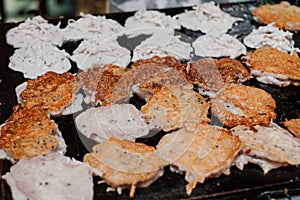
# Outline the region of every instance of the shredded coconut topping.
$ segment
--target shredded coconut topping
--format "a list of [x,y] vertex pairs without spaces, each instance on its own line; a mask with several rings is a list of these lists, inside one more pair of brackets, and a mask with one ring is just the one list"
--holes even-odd
[[191,30],[196,31],[200,31],[204,33],[225,33],[230,29],[231,29],[233,24],[238,21],[243,21],[243,19],[239,18],[233,17],[229,14],[224,12],[217,6],[216,7],[214,2],[209,2],[207,3],[199,4],[195,9],[191,11],[187,11],[183,13],[179,14],[175,16],[180,24],[184,27]]
[[93,39],[102,38],[100,39],[107,38],[116,37],[117,34],[123,32],[125,28],[116,21],[111,19],[108,19],[104,16],[96,16],[89,14],[82,14],[81,12],[81,16],[82,17],[77,20],[72,20],[74,19],[69,20],[67,27],[63,30],[64,36],[64,40],[70,41],[69,40]]
[[[272,25],[275,23],[271,23],[266,26],[262,26],[257,29],[258,30],[253,30],[250,34],[245,37],[243,41],[245,45],[251,48],[259,48],[263,46],[270,46],[279,50],[287,52],[291,52],[294,50],[294,46],[295,42],[294,42],[292,37],[293,35],[294,34],[288,31],[284,31]],[[295,50],[300,51],[299,48]]]
[[195,53],[197,56],[206,57],[226,57],[235,58],[241,55],[246,53],[246,47],[237,39],[227,34],[223,34],[219,35],[206,35],[198,37],[192,44],[193,48],[195,49]]
[[180,39],[181,35],[175,36],[173,35],[173,31],[171,31],[167,29],[160,29],[157,32],[147,39],[145,40],[139,45],[134,49],[132,61],[136,61],[140,59],[146,59],[150,58],[154,56],[159,56],[161,57],[170,56],[174,57],[178,59],[190,59],[191,57],[191,53],[193,50],[190,44],[182,41]]
[[63,42],[63,40],[62,29],[59,28],[59,24],[55,26],[51,24],[46,20],[40,16],[37,16],[26,20],[18,26],[9,30],[6,35],[6,39],[7,43],[11,45],[15,48],[28,47],[37,43],[44,42],[46,42],[50,44],[61,46]]
[[170,16],[165,15],[165,14],[158,11],[144,10],[140,10],[135,13],[132,17],[127,18],[126,22],[125,20],[126,35],[129,35],[129,37],[134,37],[141,34],[152,34],[158,29],[152,29],[155,28],[163,28],[172,30],[176,29],[180,29],[180,24],[174,19]]
[[116,40],[99,41],[93,40],[85,40],[81,42],[81,43],[78,47],[73,53],[71,57],[72,60],[77,63],[78,68],[83,70],[90,67],[94,64],[114,64],[124,68],[130,63],[131,55],[130,57],[130,52],[129,50],[125,48],[120,46]]
[[62,73],[67,71],[71,68],[71,64],[69,60],[69,54],[48,43],[37,43],[29,47],[24,48],[16,49],[14,53],[10,58],[10,62],[8,67],[16,71],[19,71],[23,73],[25,78],[33,79],[40,75],[42,75],[49,71],[53,71],[57,73]]

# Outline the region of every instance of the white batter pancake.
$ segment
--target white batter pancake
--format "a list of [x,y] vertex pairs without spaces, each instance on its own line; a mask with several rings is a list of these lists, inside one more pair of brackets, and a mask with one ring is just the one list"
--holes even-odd
[[111,40],[100,41],[94,40],[86,40],[82,41],[71,57],[72,60],[77,63],[77,67],[82,70],[89,68],[93,65],[95,64],[99,64],[103,65],[108,64],[114,64],[124,68],[130,63],[131,55],[130,57],[130,52],[127,48],[121,47],[115,39],[111,39]]
[[163,28],[172,30],[179,29],[180,29],[180,24],[174,19],[172,17],[158,11],[146,10],[140,10],[135,13],[132,17],[127,18],[125,22],[126,34],[130,37],[134,37],[141,34],[153,34],[157,29],[155,28]]
[[8,67],[16,71],[22,72],[25,78],[33,79],[40,75],[42,75],[49,71],[53,71],[57,73],[61,73],[66,72],[71,68],[71,64],[68,58],[70,55],[66,52],[54,46],[49,43],[43,43],[39,42],[29,47],[25,48],[16,49],[14,53],[10,58],[10,62]]
[[117,21],[110,19],[108,19],[104,16],[96,16],[89,14],[82,14],[81,12],[81,16],[82,17],[77,20],[72,20],[74,19],[69,20],[67,27],[63,30],[64,38],[64,40],[68,41],[86,39],[104,38],[108,38],[112,37],[121,32],[124,31],[124,27],[117,22]]
[[31,19],[27,19],[26,21],[22,23],[18,26],[9,30],[6,35],[6,42],[9,44],[14,46],[15,48],[26,47],[42,42],[46,42],[50,44],[61,46],[63,42],[63,38],[62,29],[59,28],[59,24],[55,26],[51,24],[46,20],[40,16],[36,16]]
[[210,35],[206,35],[198,37],[192,44],[193,48],[195,49],[195,53],[197,56],[206,57],[226,57],[235,58],[241,55],[246,53],[246,47],[237,39],[227,34],[216,35],[208,34]]
[[211,2],[200,4],[192,10],[176,15],[176,17],[180,24],[184,27],[190,30],[196,31],[200,31],[204,33],[208,33],[212,34],[217,33],[217,34],[221,33],[225,33],[230,29],[231,29],[233,24],[238,21],[243,21],[243,19],[239,18],[233,17],[227,13],[223,12],[218,6],[215,6],[215,4],[212,0]]
[[261,26],[257,29],[252,31],[250,34],[245,37],[243,41],[245,45],[251,48],[255,48],[255,49],[259,48],[263,46],[270,46],[279,50],[287,52],[291,52],[294,50],[294,46],[295,42],[294,42],[292,37],[293,35],[294,34],[288,31],[283,31],[283,30],[276,27],[272,23],[266,26]]
[[185,59],[187,60],[191,58],[191,54],[193,50],[190,44],[182,41],[180,39],[181,35],[175,36],[174,37],[174,32],[170,30],[166,29],[159,29],[159,31],[158,31],[150,37],[145,40],[139,45],[134,49],[132,61],[134,62],[140,59],[146,59],[151,58],[154,56],[161,56],[159,57],[171,56],[176,58],[180,60]]

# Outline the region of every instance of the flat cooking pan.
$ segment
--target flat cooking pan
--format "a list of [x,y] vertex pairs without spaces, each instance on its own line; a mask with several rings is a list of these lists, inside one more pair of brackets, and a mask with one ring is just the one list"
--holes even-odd
[[[166,166],[164,176],[159,179],[147,188],[138,189],[135,194],[135,199],[210,199],[255,199],[259,200],[275,198],[286,199],[300,199],[300,168],[289,166],[270,171],[265,176],[260,168],[249,163],[242,172],[235,167],[232,167],[230,176],[222,175],[217,178],[208,179],[202,184],[198,184],[193,191],[191,196],[186,196],[185,189],[186,182],[183,175],[172,173]],[[14,88],[25,81],[22,74],[8,68],[9,58],[15,50],[10,46],[6,44],[5,37],[7,30],[18,24],[1,24],[0,29],[0,50],[1,54],[0,65],[0,123],[3,124],[12,112],[12,107],[17,104]],[[283,88],[259,83],[253,79],[244,84],[255,86],[265,90],[271,94],[276,101],[277,105],[276,111],[278,115],[275,122],[282,126],[282,122],[286,119],[296,118],[300,118],[300,87],[290,86]],[[82,142],[82,138],[75,128],[73,115],[68,115],[54,119],[58,125],[68,146],[66,155],[82,161],[83,155],[89,151]],[[252,20],[249,9],[266,2],[250,2],[248,3],[222,4],[221,8],[232,15],[244,18],[244,22],[240,23],[231,30],[228,34],[235,35],[241,39],[250,32],[254,28],[259,25]],[[128,194],[128,190],[124,190],[122,195],[119,195],[114,192],[106,193],[106,184],[96,184],[101,178],[94,177],[94,199],[129,199]],[[12,199],[11,193],[9,188],[5,181],[1,180],[0,183],[2,200],[8,200]],[[126,18],[133,15],[133,13],[118,13],[114,14],[107,14],[107,18],[112,18],[123,24]],[[3,160],[0,163],[1,176],[9,171],[11,165],[9,161]],[[193,32],[182,28],[179,32],[193,39],[197,38],[202,33],[198,32]],[[150,145],[155,145],[160,137],[156,135],[150,138],[144,138],[137,140]],[[162,12],[172,15],[182,12],[186,9],[191,8],[177,8],[162,10]],[[62,48],[71,53],[79,43],[65,43]],[[296,47],[300,47],[300,33],[294,33],[294,39],[296,43]],[[49,20],[55,24],[59,21],[65,26],[68,19]],[[141,104],[138,99],[133,98],[130,103],[137,104]],[[121,38],[119,42],[124,46],[129,45]],[[74,73],[78,71],[74,63],[71,72]],[[131,40],[130,45],[133,45]]]

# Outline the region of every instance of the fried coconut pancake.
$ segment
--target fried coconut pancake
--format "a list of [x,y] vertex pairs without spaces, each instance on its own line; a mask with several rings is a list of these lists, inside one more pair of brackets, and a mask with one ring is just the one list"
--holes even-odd
[[249,86],[240,85],[234,84],[218,91],[214,99],[211,100],[211,110],[212,114],[216,116],[225,126],[232,127],[238,125],[246,125],[253,128],[253,125],[259,124],[268,126],[271,120],[276,118],[276,114],[274,111],[276,105],[275,101],[270,94],[261,89]]
[[98,104],[105,105],[112,105],[112,95],[115,89],[115,85],[126,71],[127,70],[118,66],[110,64],[111,65],[94,65],[90,68],[89,68],[84,71],[79,73],[78,76],[79,80],[83,82],[83,89],[86,96],[85,101],[92,104],[94,107]]
[[128,102],[129,98],[135,93],[142,99],[148,100],[152,96],[155,91],[158,91],[163,88],[174,86],[181,86],[187,89],[192,89],[193,85],[187,80],[185,75],[182,72],[167,65],[154,63],[145,63],[147,64],[139,65],[135,66],[132,70],[127,71],[121,78],[118,82],[115,88],[113,95],[113,101],[118,103],[123,102]]
[[259,21],[265,24],[268,24],[274,22],[276,23],[274,25],[280,28],[293,31],[299,31],[300,29],[300,7],[298,7],[294,5],[290,5],[290,3],[286,1],[283,1],[278,4],[271,5],[269,4],[262,5],[251,11],[253,15],[257,17]]
[[253,53],[249,52],[248,51],[247,56],[242,58],[246,63],[249,67],[253,76],[259,81],[266,84],[274,84],[283,87],[287,86],[291,84],[298,86],[300,85],[300,60],[296,52],[294,50],[293,55],[289,54],[268,46],[264,46],[254,51]]
[[[254,126],[256,132],[252,131],[248,127],[243,125],[237,126],[232,129],[232,133],[240,138],[243,145],[242,149],[242,153],[246,155],[257,159],[264,160],[279,164],[278,166],[284,166],[284,164],[299,165],[300,163],[300,156],[299,158],[300,150],[300,139],[295,137],[286,130],[273,123],[268,126],[264,126],[258,125]],[[265,173],[267,172],[263,166],[259,164],[263,169]],[[250,161],[255,164],[257,163]]]
[[24,104],[24,106],[29,108],[41,103],[43,109],[47,110],[50,114],[55,116],[60,115],[64,108],[71,104],[75,98],[75,94],[79,88],[79,84],[75,83],[76,77],[70,73],[66,72],[62,74],[58,74],[54,72],[48,72],[41,76],[36,79],[27,81],[27,86],[25,90],[19,95],[21,99]]
[[288,129],[294,136],[299,137],[300,137],[300,118],[296,118],[298,119],[292,119],[284,121],[284,126],[288,128]]
[[14,111],[12,115],[6,121],[1,127],[0,148],[4,149],[10,156],[17,160],[24,158],[29,158],[34,157],[40,155],[46,155],[56,150],[58,146],[58,142],[54,135],[57,128],[57,126],[54,121],[51,120],[49,114],[45,111],[41,105],[35,105],[29,108],[27,107],[21,107],[21,105],[14,106]]
[[181,129],[170,134],[165,135],[159,142],[157,146],[157,154],[172,165],[177,172],[185,172],[185,179],[188,183],[185,190],[189,196],[198,182],[203,183],[206,178],[216,177],[222,174],[222,173],[229,174],[229,169],[233,161],[241,148],[241,143],[238,137],[232,135],[230,131],[225,129],[204,124],[199,124],[198,127],[193,130],[189,131],[186,129]]
[[136,186],[137,187],[147,187],[157,179],[164,174],[163,166],[166,165],[166,162],[162,160],[156,155],[154,147],[145,145],[141,143],[137,143],[125,140],[119,140],[113,137],[108,140],[106,140],[97,145],[93,146],[93,152],[89,153],[84,156],[84,162],[87,162],[91,166],[96,169],[96,173],[104,179],[106,183],[114,188],[121,189],[126,188],[130,188],[130,197],[133,198],[134,196]]
[[117,83],[125,72],[126,72],[126,69],[124,69],[118,66],[111,65],[103,71],[102,75],[98,81],[97,87],[96,90],[97,91],[95,97],[96,104],[100,103],[103,106],[112,105],[112,97]]
[[154,63],[166,65],[175,69],[176,69],[186,75],[187,74],[187,70],[186,69],[187,64],[183,64],[177,59],[173,57],[169,56],[164,57],[154,56],[154,57],[147,59],[142,59],[135,62],[131,65],[131,68],[133,68],[137,66],[146,64],[150,63]]
[[161,130],[168,131],[175,130],[179,128],[186,127],[184,128],[194,127],[200,122],[204,121],[209,122],[210,120],[207,116],[210,105],[201,95],[191,90],[186,89],[181,87],[171,87],[167,88],[164,88],[159,91],[155,92],[150,98],[148,102],[140,109],[145,114],[145,118],[149,125],[149,129],[156,130]]
[[194,84],[199,88],[199,92],[204,95],[209,95],[207,96],[213,97],[216,91],[220,90],[223,87],[228,85],[232,83],[238,83],[243,82],[251,78],[249,73],[245,67],[238,61],[234,59],[228,58],[223,58],[219,60],[211,58],[203,58],[189,64],[188,80]]

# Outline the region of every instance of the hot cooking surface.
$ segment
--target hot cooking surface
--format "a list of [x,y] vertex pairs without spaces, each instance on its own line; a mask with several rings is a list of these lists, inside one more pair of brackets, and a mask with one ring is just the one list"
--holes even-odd
[[[204,184],[198,184],[193,191],[191,196],[187,196],[185,190],[186,182],[183,175],[172,173],[166,167],[164,176],[159,179],[147,188],[138,189],[135,194],[135,199],[243,199],[259,199],[282,198],[287,199],[300,195],[300,169],[292,166],[284,167],[270,171],[266,176],[258,166],[250,164],[245,167],[244,171],[240,171],[235,167],[231,167],[231,174],[228,176],[222,174],[219,178],[207,179]],[[7,30],[17,25],[15,24],[2,24],[0,30],[0,50],[1,54],[0,65],[0,123],[3,124],[12,112],[12,107],[17,104],[14,88],[25,81],[21,73],[13,71],[7,67],[9,62],[9,58],[15,50],[5,42],[5,34]],[[282,126],[282,122],[287,119],[300,117],[300,92],[299,87],[291,86],[285,88],[281,88],[276,86],[262,84],[252,79],[244,84],[252,85],[265,90],[271,94],[276,101],[277,105],[276,111],[278,115],[275,122]],[[54,118],[62,133],[68,147],[66,155],[82,161],[83,157],[89,150],[83,143],[84,137],[78,133],[74,124],[74,119],[75,115],[71,115]],[[253,21],[249,9],[259,4],[255,3],[246,3],[244,4],[225,4],[221,6],[223,10],[230,13],[231,15],[244,18],[244,21],[236,25],[228,34],[235,35],[241,39],[259,25]],[[124,190],[122,195],[119,195],[114,192],[106,193],[106,184],[96,184],[100,178],[95,177],[94,195],[94,199],[129,199],[128,194],[129,190]],[[1,180],[1,200],[12,199],[10,190],[5,181]],[[108,14],[107,17],[114,19],[124,24],[125,19],[134,13],[121,13],[119,14]],[[162,136],[157,134],[152,137],[138,139],[138,141],[151,145],[155,145]],[[182,28],[178,33],[186,35],[192,39],[196,39],[202,33],[190,31]],[[1,176],[9,171],[10,161],[0,161]],[[68,52],[72,52],[79,43],[65,43],[63,47]],[[162,10],[171,15],[183,12],[185,8]],[[300,34],[295,32],[294,37],[297,47],[300,47]],[[144,103],[135,97],[130,101],[137,106],[141,106]],[[126,42],[120,38],[120,44],[124,46],[135,45],[134,41]],[[78,71],[75,65],[70,71],[73,73]],[[62,24],[66,25],[67,19],[61,19]],[[59,20],[52,20],[55,23]]]

